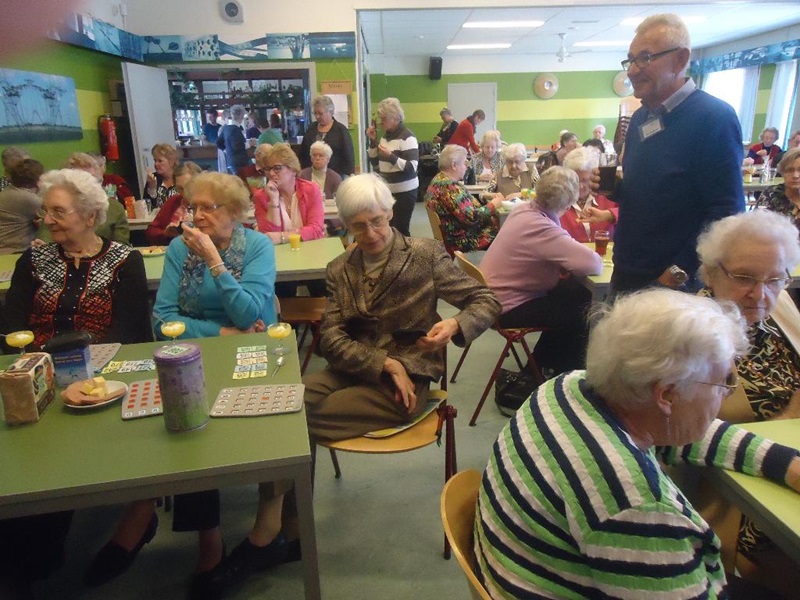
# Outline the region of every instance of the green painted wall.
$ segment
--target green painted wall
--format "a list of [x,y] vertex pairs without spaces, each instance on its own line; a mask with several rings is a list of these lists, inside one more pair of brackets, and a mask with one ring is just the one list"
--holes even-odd
[[349,130],[355,152],[356,172],[360,167],[360,158],[358,150],[359,145],[358,134],[359,130],[358,115],[358,92],[359,87],[356,75],[356,67],[355,60],[327,59],[316,59],[317,93],[321,92],[321,82],[328,81],[348,80],[352,82],[353,92],[350,97],[350,107],[353,123],[344,125],[349,125]]
[[611,86],[616,71],[558,73],[559,89],[555,97],[548,100],[539,99],[533,92],[533,81],[539,73],[443,75],[441,80],[433,81],[426,76],[388,76],[381,74],[370,76],[372,108],[383,98],[393,96],[400,100],[406,114],[406,123],[420,140],[430,140],[440,128],[439,110],[447,104],[447,89],[449,83],[468,83],[495,82],[498,89],[497,124],[504,141],[524,143],[528,146],[546,147],[557,140],[560,130],[567,129],[575,132],[581,141],[590,138],[596,124],[606,125],[608,139],[612,137],[617,123],[619,100]]
[[[766,122],[766,115],[772,87],[776,70],[776,64],[768,64],[761,67],[755,110],[752,135],[751,139],[753,144],[758,143],[761,132],[768,125]],[[778,145],[782,144],[783,140],[779,140]]]
[[120,58],[56,42],[49,42],[36,52],[0,61],[0,68],[6,68],[65,76],[74,79],[83,132],[83,139],[57,142],[40,142],[20,145],[29,150],[33,157],[42,162],[46,168],[59,168],[69,154],[76,151],[91,152],[99,152],[99,138],[97,128],[97,118],[109,109],[109,94],[108,81],[122,79]]

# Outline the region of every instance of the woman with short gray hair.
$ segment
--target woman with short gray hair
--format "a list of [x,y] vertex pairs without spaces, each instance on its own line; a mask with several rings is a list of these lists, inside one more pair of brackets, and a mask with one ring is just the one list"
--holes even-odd
[[439,161],[440,171],[432,180],[426,192],[425,200],[427,208],[436,212],[440,219],[445,247],[451,255],[456,250],[467,252],[487,249],[497,234],[496,210],[501,206],[502,198],[497,196],[484,204],[469,193],[462,181],[467,168],[467,152],[462,146],[448,145],[440,152]]
[[658,289],[620,297],[613,306],[606,307],[592,331],[588,346],[586,371],[576,371],[544,383],[499,435],[482,479],[475,523],[475,551],[480,578],[492,597],[615,598],[734,598],[777,597],[751,593],[736,595],[727,586],[718,537],[660,465],[690,464],[739,472],[770,479],[800,492],[800,457],[795,449],[774,443],[715,418],[722,403],[736,389],[732,360],[747,352],[748,341],[736,307],[672,290]]
[[800,148],[793,148],[786,151],[778,164],[778,168],[784,177],[783,182],[766,188],[759,196],[756,205],[789,217],[794,223],[796,228],[800,231]]
[[[602,258],[588,247],[574,240],[560,227],[559,218],[578,197],[579,185],[577,175],[571,170],[560,167],[550,167],[537,181],[535,199],[512,210],[480,265],[490,287],[495,292],[504,309],[498,321],[505,328],[544,328],[533,353],[539,366],[557,373],[582,367],[588,330],[584,316],[592,297],[589,291],[578,282],[576,278],[600,274],[603,268]],[[575,277],[562,277],[565,272]]]
[[386,98],[377,105],[376,113],[384,134],[379,140],[377,124],[374,120],[366,131],[369,144],[368,156],[371,165],[383,178],[396,200],[391,224],[406,236],[410,236],[410,221],[418,195],[419,181],[417,175],[419,156],[418,142],[413,132],[404,125],[404,112],[397,98]]
[[310,145],[310,153],[312,162],[312,166],[304,169],[299,173],[299,178],[314,182],[322,191],[324,199],[333,198],[339,186],[342,182],[342,177],[334,170],[329,165],[333,152],[330,146],[325,142],[321,141],[317,141]]
[[539,173],[534,166],[527,163],[527,152],[525,146],[520,143],[512,143],[503,149],[502,154],[504,165],[493,182],[487,190],[488,194],[497,193],[502,194],[505,200],[522,197],[522,189],[532,189],[539,177]]
[[776,159],[781,153],[781,147],[775,143],[779,138],[779,132],[777,128],[773,127],[766,127],[761,133],[759,137],[760,142],[750,147],[746,159],[749,163],[758,165],[768,163],[773,167]]
[[501,153],[502,142],[501,141],[500,132],[496,130],[489,130],[484,133],[481,142],[481,151],[474,155],[471,160],[470,164],[476,177],[476,181],[483,182],[490,182],[496,177],[503,167],[503,157]]
[[319,95],[312,101],[312,110],[315,120],[304,133],[298,154],[302,169],[313,168],[312,145],[316,142],[323,142],[331,148],[331,155],[328,162],[328,168],[343,177],[351,176],[355,171],[355,161],[352,138],[346,125],[341,123],[334,118],[335,106],[331,98],[325,95]]

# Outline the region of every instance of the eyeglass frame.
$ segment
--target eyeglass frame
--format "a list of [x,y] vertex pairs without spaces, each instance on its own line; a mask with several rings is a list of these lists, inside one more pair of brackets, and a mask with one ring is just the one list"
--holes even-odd
[[279,173],[283,171],[283,169],[286,169],[291,168],[287,165],[281,164],[276,164],[270,167],[266,167],[265,170],[271,173]]
[[[622,60],[620,64],[625,71],[628,71],[631,65],[635,64],[639,69],[643,69],[650,65],[652,61],[668,54],[683,49],[680,47],[675,47],[670,49],[656,53],[642,52],[638,56]],[[640,64],[641,60],[644,64]]]
[[[37,216],[42,219],[46,218],[48,216],[55,221],[59,221],[60,222],[66,219],[70,215],[78,211],[77,210],[76,207],[64,212],[58,216],[51,211],[43,207],[42,207],[37,210]],[[62,211],[63,209],[58,208],[57,211]]]
[[204,205],[190,204],[186,203],[186,211],[190,214],[194,215],[199,210],[205,213],[209,213],[216,212],[222,206],[218,204]]
[[[729,272],[721,262],[717,262],[718,266],[729,280],[735,284],[741,286],[743,291],[745,284],[751,284],[747,291],[748,293],[754,290],[757,284],[762,284],[764,288],[768,289],[774,293],[778,293],[788,287],[792,280],[792,276],[788,269],[785,269],[786,277],[776,277],[764,279],[760,279],[747,275],[738,274]],[[780,281],[784,282],[780,289],[773,289],[769,283],[777,283]]]
[[739,384],[739,378],[737,372],[733,369],[726,377],[726,383],[714,383],[702,381],[694,381],[694,383],[724,388],[723,396],[726,398],[730,397],[736,390]]
[[382,215],[365,222],[352,223],[348,223],[347,228],[354,235],[364,235],[369,230],[376,230],[380,229],[388,224],[390,220],[389,215]]

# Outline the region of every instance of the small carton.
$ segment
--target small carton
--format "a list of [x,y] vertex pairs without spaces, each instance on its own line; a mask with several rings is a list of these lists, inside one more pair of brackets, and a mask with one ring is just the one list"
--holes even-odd
[[56,382],[58,386],[66,388],[72,383],[91,378],[93,374],[93,368],[91,364],[91,355],[89,347],[91,337],[86,331],[75,331],[53,337],[42,348],[51,355],[54,362]]
[[46,353],[29,353],[23,355],[8,368],[4,373],[0,373],[0,392],[3,404],[6,423],[10,425],[37,422],[55,397],[54,382],[54,367],[50,355]]

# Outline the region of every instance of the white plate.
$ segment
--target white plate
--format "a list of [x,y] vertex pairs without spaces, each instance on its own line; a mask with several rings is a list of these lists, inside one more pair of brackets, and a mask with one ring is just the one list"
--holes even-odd
[[514,199],[512,200],[503,200],[502,203],[503,208],[510,211],[519,206],[523,205],[526,201],[522,199]]
[[159,250],[153,250],[150,248],[144,248],[140,249],[140,253],[145,257],[152,257],[163,256],[166,251],[164,247],[159,247],[158,246]]
[[[92,409],[104,406],[114,402],[125,396],[128,391],[128,387],[125,383],[118,381],[112,381],[110,380],[105,382],[108,392],[105,400],[97,403],[84,405],[77,405],[68,403],[61,398],[67,408],[79,410]],[[80,393],[79,388],[83,385],[83,381],[71,384],[63,393]]]

